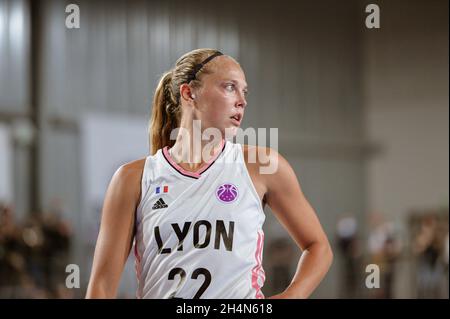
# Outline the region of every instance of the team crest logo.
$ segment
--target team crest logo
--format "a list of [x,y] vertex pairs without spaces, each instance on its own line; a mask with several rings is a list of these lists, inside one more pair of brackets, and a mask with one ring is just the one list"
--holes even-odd
[[226,183],[219,186],[216,191],[216,196],[221,202],[225,203],[229,203],[233,202],[237,199],[238,195],[238,190],[236,186],[230,183]]

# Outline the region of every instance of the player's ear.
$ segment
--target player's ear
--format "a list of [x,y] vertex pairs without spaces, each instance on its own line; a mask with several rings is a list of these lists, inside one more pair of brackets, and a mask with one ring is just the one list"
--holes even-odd
[[189,101],[193,101],[191,100],[195,99],[195,95],[192,89],[188,84],[185,83],[180,86],[180,93],[181,99],[182,99],[188,102]]

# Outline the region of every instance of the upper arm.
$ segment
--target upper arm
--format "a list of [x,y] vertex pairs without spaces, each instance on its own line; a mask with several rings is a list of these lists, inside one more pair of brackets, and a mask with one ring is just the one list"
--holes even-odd
[[133,242],[135,211],[140,199],[142,171],[146,159],[142,159],[122,166],[115,172],[108,187],[104,201],[99,233],[95,250],[93,265],[87,296],[92,297],[101,296],[110,297],[115,295],[125,263],[128,257]]
[[305,249],[315,242],[325,242],[328,246],[328,240],[325,234],[314,210],[306,198],[294,171],[289,163],[279,153],[272,149],[266,149],[270,162],[275,163],[276,169],[273,173],[260,175],[266,187],[266,192],[265,197],[268,204],[277,218],[287,230],[302,250]]

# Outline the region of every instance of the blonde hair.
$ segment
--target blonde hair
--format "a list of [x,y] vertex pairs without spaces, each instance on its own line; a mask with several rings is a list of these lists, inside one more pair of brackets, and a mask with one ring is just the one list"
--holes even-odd
[[[152,156],[158,150],[167,146],[172,147],[175,141],[170,139],[170,135],[172,130],[179,127],[182,113],[180,105],[180,86],[184,83],[188,82],[196,66],[204,60],[219,51],[214,49],[196,49],[185,54],[178,59],[173,69],[163,74],[156,89],[153,99],[152,106],[152,113],[149,125],[149,137],[151,152]],[[192,87],[200,87],[199,77],[203,74],[211,73],[208,63],[198,71],[195,79],[190,82]]]

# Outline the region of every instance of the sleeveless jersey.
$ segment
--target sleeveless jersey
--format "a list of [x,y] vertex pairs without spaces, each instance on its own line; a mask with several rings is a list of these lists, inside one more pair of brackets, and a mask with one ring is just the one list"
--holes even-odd
[[183,298],[187,299],[206,298],[265,298],[261,291],[265,278],[262,260],[264,234],[262,228],[265,216],[261,203],[244,161],[242,146],[228,141],[222,141],[222,149],[212,160],[195,173],[186,171],[176,164],[170,156],[167,147],[146,158],[141,183],[141,199],[136,211],[135,255],[138,284],[137,298]]

